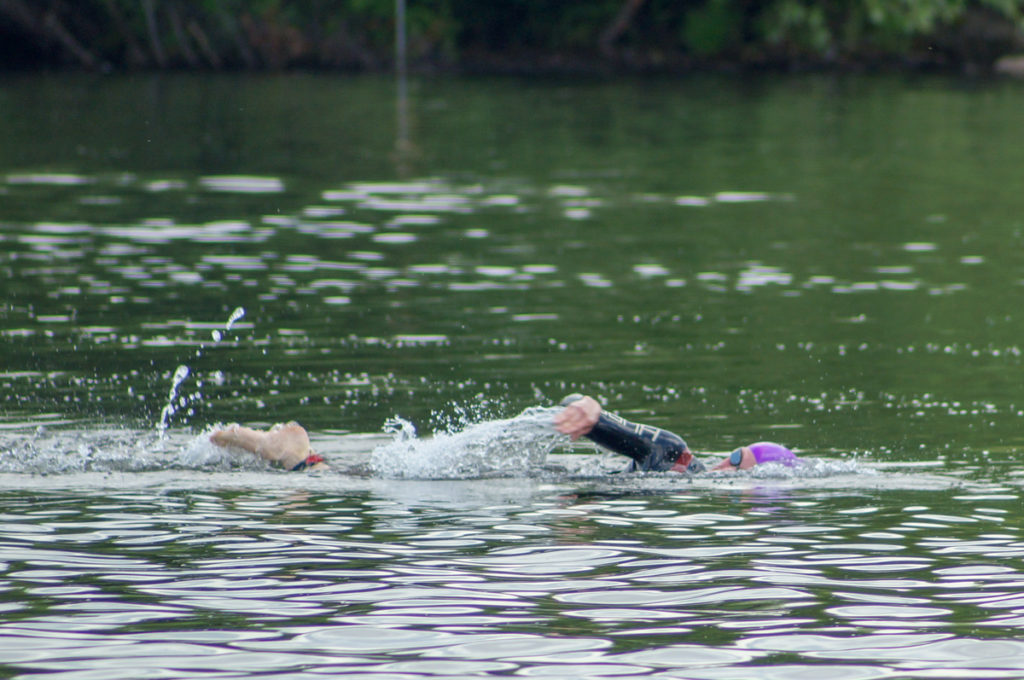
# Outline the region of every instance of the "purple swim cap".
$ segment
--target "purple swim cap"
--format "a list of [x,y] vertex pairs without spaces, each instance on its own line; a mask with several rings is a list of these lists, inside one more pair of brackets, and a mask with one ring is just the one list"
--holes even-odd
[[773,462],[789,466],[794,466],[798,460],[794,453],[784,446],[775,443],[767,442],[760,442],[749,445],[749,447],[757,463],[761,464]]

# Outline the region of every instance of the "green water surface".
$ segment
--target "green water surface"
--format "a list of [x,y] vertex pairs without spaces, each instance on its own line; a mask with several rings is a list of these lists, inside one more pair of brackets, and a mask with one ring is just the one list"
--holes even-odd
[[[295,417],[314,430],[378,431],[385,418],[398,413],[426,425],[457,406],[493,417],[584,390],[630,416],[678,430],[699,450],[724,450],[751,439],[775,439],[812,453],[868,453],[882,460],[1014,458],[1021,441],[1020,318],[1024,192],[1024,85],[1012,82],[882,76],[704,77],[640,80],[417,79],[403,103],[389,78],[315,75],[110,77],[35,74],[0,79],[0,242],[3,414],[9,424],[66,420],[151,426],[160,420],[177,366],[188,366],[169,425],[200,429],[215,421],[271,422]],[[239,307],[246,315],[228,330],[227,319]]]

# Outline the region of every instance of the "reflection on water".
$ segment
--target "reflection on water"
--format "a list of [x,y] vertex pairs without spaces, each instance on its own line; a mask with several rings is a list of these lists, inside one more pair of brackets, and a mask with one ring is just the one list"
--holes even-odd
[[688,677],[736,677],[751,670],[797,674],[825,663],[831,677],[867,677],[926,674],[930,671],[1008,678],[1021,672],[1021,646],[1010,633],[1021,616],[1013,588],[1023,577],[1011,559],[1021,554],[1018,535],[1004,523],[1005,513],[1019,501],[1012,492],[1001,498],[991,489],[945,498],[947,515],[928,506],[932,493],[903,491],[904,508],[890,504],[891,492],[855,492],[707,495],[686,489],[642,496],[577,494],[570,485],[520,483],[442,482],[434,494],[420,482],[390,482],[387,494],[341,487],[224,491],[182,489],[25,493],[5,491],[4,586],[32,601],[30,609],[12,600],[1,628],[3,664],[20,672],[71,675],[99,668],[118,676],[144,667],[171,674],[184,667],[202,673],[358,672],[393,677],[398,668],[410,677],[493,672],[581,676],[682,674]]
[[[155,357],[190,370],[195,383],[157,419],[164,428],[177,412],[189,421],[213,400],[251,419],[253,411],[300,408],[303,419],[365,429],[366,411],[349,412],[348,404],[376,402],[377,424],[394,414],[382,410],[381,395],[422,402],[428,383],[444,402],[494,391],[523,392],[523,387],[507,383],[506,367],[530,356],[551,367],[548,371],[582,376],[571,355],[596,350],[625,358],[637,381],[624,384],[625,390],[664,400],[691,397],[675,383],[667,388],[646,373],[672,361],[684,385],[749,353],[773,357],[760,371],[799,376],[785,389],[756,390],[770,381],[755,379],[731,403],[715,403],[710,410],[751,413],[757,401],[779,427],[806,423],[778,400],[834,414],[872,401],[918,418],[934,403],[954,415],[1018,416],[1018,406],[967,388],[961,398],[940,398],[918,374],[977,370],[956,357],[991,360],[993,369],[1018,365],[1021,352],[1015,339],[983,342],[918,331],[935,323],[929,300],[950,296],[974,300],[979,292],[955,278],[967,271],[930,265],[942,252],[936,242],[893,243],[883,264],[870,263],[856,279],[822,273],[770,242],[757,260],[747,257],[699,264],[625,240],[615,252],[593,257],[602,243],[565,240],[563,230],[518,233],[504,226],[547,216],[603,223],[603,212],[656,213],[697,205],[696,197],[646,194],[594,199],[595,187],[478,181],[467,185],[433,179],[402,182],[356,182],[320,191],[319,202],[272,214],[186,224],[173,217],[97,216],[95,221],[6,222],[4,265],[13,278],[5,335],[20,365],[49,369],[5,372],[9,405],[44,400],[57,409],[98,398],[122,412],[139,413],[167,383],[182,384],[173,365],[155,374],[141,366]],[[32,200],[20,192],[47,185],[67,192],[57,203],[121,206],[118,193],[179,192],[169,211],[184,214],[210,194],[259,195],[290,192],[282,178],[247,176],[198,177],[193,181],[38,174],[8,174],[5,193],[17,202]],[[763,192],[716,192],[698,203],[728,221],[732,211],[768,204],[780,219],[798,218],[801,197]],[[833,397],[828,388],[847,381],[844,365],[863,375],[859,364],[881,366],[904,383],[903,390]],[[437,360],[458,360],[464,353],[471,357],[451,383],[435,373]],[[254,353],[283,358],[268,373],[237,357]],[[426,375],[393,371],[397,352],[426,367]],[[540,375],[533,382],[550,398],[558,398],[559,383]],[[244,305],[255,311],[242,323],[216,321]],[[373,366],[368,373],[322,369],[318,356],[339,366]],[[955,255],[954,266],[985,266],[985,257]],[[603,313],[596,319],[579,300],[598,295]],[[301,396],[272,406],[267,398],[290,393]],[[107,374],[95,372],[96,361],[122,368]],[[869,297],[902,295],[915,298],[904,303]],[[890,317],[890,308],[916,320]],[[987,322],[997,329],[1013,317]],[[424,416],[425,404],[416,403],[414,415]],[[663,308],[667,295],[679,302]]]
[[[881,78],[693,79],[633,82],[426,81],[410,83],[399,111],[389,80],[313,76],[109,78],[35,75],[0,81],[6,124],[0,131],[0,336],[6,360],[0,368],[0,587],[0,663],[12,673],[66,678],[219,675],[430,677],[507,675],[765,678],[1020,677],[1020,533],[1021,352],[1017,295],[1021,282],[1022,91],[1015,84]],[[573,391],[594,394],[629,418],[677,430],[708,461],[751,440],[781,440],[811,462],[791,472],[766,468],[735,475],[622,474],[623,460],[558,438],[530,419]],[[218,422],[266,423],[302,420],[333,467],[326,475],[287,474],[249,456],[213,448],[203,434]],[[386,424],[416,424],[421,436],[394,439]]]

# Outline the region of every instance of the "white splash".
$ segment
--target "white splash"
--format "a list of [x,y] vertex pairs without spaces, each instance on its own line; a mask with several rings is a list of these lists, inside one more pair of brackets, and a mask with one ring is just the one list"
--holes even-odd
[[180,401],[177,398],[177,392],[179,387],[187,378],[190,372],[189,366],[183,365],[179,365],[173,375],[171,387],[169,391],[167,403],[162,410],[160,421],[157,427],[158,432],[162,438],[166,432],[169,422],[170,417],[176,412],[179,406],[184,406],[186,401],[183,396]]
[[857,475],[875,475],[877,471],[860,464],[856,459],[837,460],[802,457],[797,465],[789,466],[777,463],[770,463],[762,464],[741,472],[728,472],[727,475],[743,474],[755,479],[818,479],[852,474]]
[[[225,325],[224,332],[229,332],[236,321],[244,317],[245,311],[243,307],[237,307],[232,313]],[[213,342],[218,342],[223,338],[223,333],[219,330],[215,329],[212,333]]]
[[375,475],[391,478],[432,479],[462,479],[534,473],[543,465],[549,452],[557,446],[568,441],[567,437],[556,432],[552,425],[554,416],[560,409],[556,407],[530,407],[514,418],[476,423],[458,432],[436,434],[429,438],[418,438],[413,424],[399,418],[392,419],[386,425],[386,431],[395,434],[392,441],[376,448],[371,455],[370,467]]
[[30,433],[0,433],[0,474],[15,473],[48,476],[90,473],[139,473],[182,470],[205,472],[232,471],[267,471],[271,466],[260,457],[214,445],[209,439],[210,428],[197,435],[171,434],[122,428],[95,428],[69,429],[40,427]]
[[245,314],[245,310],[241,307],[237,307],[232,313],[229,318],[226,325],[225,330],[230,331],[235,322],[241,319]]

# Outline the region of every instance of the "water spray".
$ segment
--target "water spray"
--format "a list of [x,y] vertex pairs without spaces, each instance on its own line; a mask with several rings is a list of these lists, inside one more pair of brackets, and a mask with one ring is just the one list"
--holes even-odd
[[186,402],[183,396],[178,403],[177,391],[179,387],[187,378],[190,372],[189,366],[184,365],[179,365],[175,371],[172,380],[172,384],[169,391],[167,403],[162,410],[160,422],[157,428],[158,433],[161,439],[165,438],[170,417],[176,412],[179,405],[184,406]]
[[[178,366],[173,375],[166,405],[162,410],[157,429],[160,439],[165,439],[170,419],[179,409],[185,407],[190,401],[195,402],[201,400],[201,393],[197,392],[189,398],[178,395],[178,390],[192,372],[188,365],[183,364]],[[243,307],[237,307],[230,315],[222,331],[218,329],[213,330],[211,334],[213,342],[217,343],[222,340],[224,333],[229,332],[237,321],[244,317],[245,311]],[[201,355],[205,345],[201,344],[194,354],[197,358]],[[215,377],[219,383],[222,378],[222,374],[217,370]],[[202,387],[201,380],[197,385],[197,389]]]

